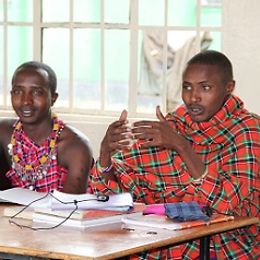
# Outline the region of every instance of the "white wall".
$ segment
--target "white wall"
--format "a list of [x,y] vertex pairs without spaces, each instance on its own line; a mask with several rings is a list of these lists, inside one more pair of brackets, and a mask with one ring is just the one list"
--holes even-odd
[[[104,135],[105,135],[108,124],[117,118],[109,118],[106,120],[97,120],[100,122],[94,122],[86,120],[79,121],[71,120],[66,120],[65,116],[64,122],[69,124],[78,129],[87,135],[88,139],[89,137],[90,144],[93,150],[94,158],[97,158],[99,154],[99,150],[100,144]],[[60,116],[59,117],[63,119],[63,118],[64,117]]]
[[232,61],[234,69],[234,74],[236,81],[236,89],[235,93],[243,99],[247,108],[251,111],[260,114],[260,79],[259,81],[260,73],[260,0],[224,0],[223,31],[223,51]]

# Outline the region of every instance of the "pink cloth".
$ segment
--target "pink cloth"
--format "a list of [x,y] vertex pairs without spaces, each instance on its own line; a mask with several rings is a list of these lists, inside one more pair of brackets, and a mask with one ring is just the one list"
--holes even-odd
[[151,205],[146,205],[146,206],[143,212],[144,215],[151,214],[161,215],[165,215],[165,208],[164,204],[149,204]]

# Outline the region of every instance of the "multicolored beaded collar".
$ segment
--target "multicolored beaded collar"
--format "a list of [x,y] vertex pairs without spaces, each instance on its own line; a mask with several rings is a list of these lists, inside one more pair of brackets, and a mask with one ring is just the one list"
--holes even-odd
[[[48,144],[44,149],[43,153],[39,155],[39,158],[32,163],[30,161],[28,164],[28,155],[23,150],[23,145],[21,141],[24,133],[21,122],[19,120],[16,124],[11,138],[11,142],[8,146],[10,156],[11,154],[12,163],[12,167],[17,174],[21,179],[23,181],[28,183],[28,188],[34,191],[36,181],[42,179],[46,176],[47,172],[47,168],[49,164],[51,159],[56,159],[55,152],[55,147],[58,139],[64,127],[65,126],[59,126],[58,119],[54,113],[52,116],[53,123],[53,127],[51,132],[47,140]],[[35,157],[39,154],[33,154]]]

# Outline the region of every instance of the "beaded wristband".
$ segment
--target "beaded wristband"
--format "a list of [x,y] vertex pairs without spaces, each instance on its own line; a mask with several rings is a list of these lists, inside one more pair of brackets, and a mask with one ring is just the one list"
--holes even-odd
[[196,179],[192,178],[192,182],[198,183],[202,181],[203,177],[204,179],[208,173],[208,168],[206,168],[204,172],[200,177]]
[[113,167],[112,163],[110,166],[106,167],[102,167],[100,164],[99,160],[98,159],[96,164],[97,166],[97,170],[102,173],[106,173],[110,172]]

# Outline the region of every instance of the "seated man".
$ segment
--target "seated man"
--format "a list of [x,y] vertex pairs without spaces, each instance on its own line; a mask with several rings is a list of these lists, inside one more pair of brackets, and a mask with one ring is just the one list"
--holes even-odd
[[6,175],[13,187],[20,187],[27,188],[38,191],[48,191],[54,189],[69,193],[82,193],[86,192],[89,171],[92,166],[93,162],[92,152],[87,139],[84,135],[72,128],[62,122],[51,110],[58,96],[56,92],[57,79],[54,71],[47,65],[40,62],[33,61],[22,64],[18,67],[14,73],[12,80],[11,99],[13,108],[20,119],[4,119],[0,121],[0,155],[4,155],[8,158],[9,170]]
[[[245,109],[242,101],[232,93],[236,84],[233,79],[232,64],[226,56],[216,51],[205,51],[196,55],[188,62],[183,74],[182,97],[184,104],[165,117],[157,106],[156,114],[159,121],[140,121],[134,123],[131,134],[127,126],[127,112],[123,111],[119,120],[110,125],[101,144],[100,156],[90,178],[93,192],[109,193],[127,191],[132,193],[135,200],[146,204],[196,201],[201,204],[211,207],[214,212],[243,216],[259,216],[260,181],[259,177],[260,165],[260,121]],[[254,225],[249,227],[223,233],[212,237],[210,252],[212,259],[256,259],[259,252],[259,241],[260,237],[259,226]],[[193,241],[186,244],[162,250],[155,250],[132,256],[132,259],[196,259],[199,255],[199,248],[198,241]],[[136,142],[130,147],[130,141],[125,137],[130,134],[134,135]]]

